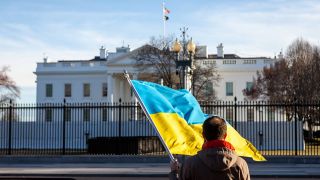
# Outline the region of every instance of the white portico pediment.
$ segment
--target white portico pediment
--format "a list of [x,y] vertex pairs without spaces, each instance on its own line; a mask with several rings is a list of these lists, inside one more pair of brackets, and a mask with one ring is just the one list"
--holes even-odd
[[109,73],[121,73],[121,75],[124,71],[124,70],[130,73],[135,73],[136,71],[136,61],[133,57],[132,53],[130,52],[125,54],[124,54],[117,57],[111,58],[113,59],[108,60],[106,65]]
[[107,61],[106,65],[110,67],[115,66],[134,66],[136,64],[136,60],[133,57],[133,56],[132,52],[131,52],[121,55],[112,58]]
[[107,66],[135,66],[136,64],[136,59],[134,58],[138,53],[141,50],[145,48],[150,48],[150,45],[146,45],[148,44],[144,45],[127,53],[110,58],[107,62]]
[[136,59],[134,57],[138,52],[140,50],[150,45],[144,45],[134,50],[124,54],[114,57],[110,58],[107,62],[107,66],[135,66],[136,64]]
[[129,73],[139,73],[139,67],[137,66],[137,62],[135,58],[134,58],[140,50],[151,45],[144,45],[130,52],[120,55],[113,57],[109,59],[108,60],[106,64],[109,73],[123,73],[124,69],[125,70]]

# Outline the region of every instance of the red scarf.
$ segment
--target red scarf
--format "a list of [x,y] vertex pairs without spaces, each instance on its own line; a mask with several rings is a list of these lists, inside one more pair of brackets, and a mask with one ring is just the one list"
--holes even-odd
[[234,151],[235,149],[230,143],[224,140],[209,140],[211,141],[207,141],[203,144],[202,149],[218,148],[226,148],[230,150]]

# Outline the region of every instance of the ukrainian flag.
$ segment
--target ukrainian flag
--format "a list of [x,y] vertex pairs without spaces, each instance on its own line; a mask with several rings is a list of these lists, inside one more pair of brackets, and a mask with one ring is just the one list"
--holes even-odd
[[[201,150],[204,142],[202,135],[202,124],[209,116],[203,113],[199,104],[195,98],[193,97],[191,93],[184,89],[176,90],[157,84],[149,82],[135,80],[131,80],[132,84],[139,96],[141,101],[151,118],[169,150],[171,154],[193,155],[197,154],[197,152]],[[245,139],[227,122],[227,136],[226,140],[235,147],[235,152],[240,156],[250,157],[254,160],[259,161],[264,161],[265,159],[260,153],[249,141]]]

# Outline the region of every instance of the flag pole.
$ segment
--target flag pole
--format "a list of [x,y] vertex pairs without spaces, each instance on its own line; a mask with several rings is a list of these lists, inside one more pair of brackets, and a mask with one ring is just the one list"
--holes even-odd
[[162,16],[163,22],[163,37],[165,40],[166,30],[166,26],[165,11],[165,2],[163,2],[162,10],[163,14]]
[[153,121],[152,120],[150,115],[147,110],[138,93],[132,83],[128,73],[126,72],[128,71],[124,71],[124,75],[128,82],[131,88],[132,88],[135,95],[138,100],[141,107],[147,117],[147,118],[155,131],[160,140],[166,151],[168,153],[171,160],[171,161],[175,161],[175,159],[174,157],[165,143],[164,140],[160,134]]

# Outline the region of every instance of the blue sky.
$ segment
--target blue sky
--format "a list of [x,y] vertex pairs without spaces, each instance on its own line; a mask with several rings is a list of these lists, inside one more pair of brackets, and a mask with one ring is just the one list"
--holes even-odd
[[[0,0],[0,66],[10,66],[12,70],[9,74],[21,88],[22,92],[20,102],[35,102],[35,70],[37,62],[41,62],[44,55],[48,56],[50,61],[54,61],[62,59],[89,59],[98,54],[98,49],[102,44],[110,51],[115,51],[115,48],[121,46],[123,42],[132,48],[136,48],[148,42],[151,36],[159,36],[163,34],[162,10],[162,0],[122,0],[116,1],[106,0]],[[179,28],[185,26],[189,28],[188,34],[199,44],[208,46],[209,53],[215,53],[217,44],[223,43],[225,53],[237,53],[241,56],[263,56],[272,57],[282,49],[286,48],[294,39],[301,37],[319,46],[320,32],[320,1],[316,0],[231,0],[199,0],[195,1],[175,0],[165,0],[166,6],[171,12],[166,25],[166,33],[180,36]]]

